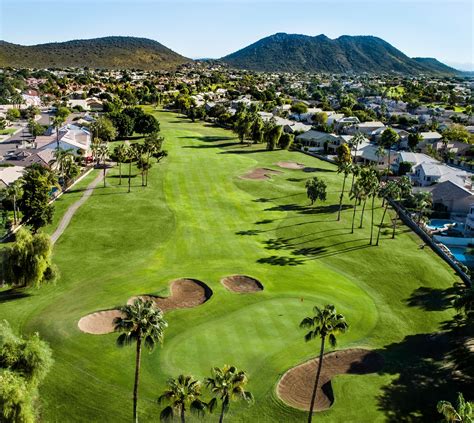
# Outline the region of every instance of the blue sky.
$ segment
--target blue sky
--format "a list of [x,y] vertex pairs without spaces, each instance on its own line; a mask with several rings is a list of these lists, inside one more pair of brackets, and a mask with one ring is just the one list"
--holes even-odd
[[127,35],[151,38],[188,57],[220,57],[239,49],[265,36],[278,32],[298,33],[310,35],[317,35],[323,33],[332,38],[345,34],[352,35],[373,35],[381,37],[410,56],[434,57],[451,64],[473,64],[473,2],[469,0],[233,0],[7,0],[0,0],[0,39],[21,44],[29,44],[113,35]]

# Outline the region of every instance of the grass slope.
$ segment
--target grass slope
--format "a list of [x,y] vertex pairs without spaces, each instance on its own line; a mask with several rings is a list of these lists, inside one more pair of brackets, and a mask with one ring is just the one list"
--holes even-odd
[[[404,359],[418,354],[406,337],[435,332],[440,322],[451,316],[448,311],[428,310],[416,294],[421,286],[433,291],[445,289],[456,280],[451,270],[428,249],[418,249],[419,240],[402,226],[395,241],[384,233],[380,248],[367,246],[370,213],[365,213],[364,228],[350,234],[351,209],[347,203],[341,223],[335,221],[335,206],[342,180],[332,165],[298,153],[260,151],[260,147],[240,147],[230,132],[199,123],[194,124],[174,114],[158,112],[169,156],[151,170],[149,188],[141,188],[139,175],[133,179],[132,194],[126,194],[126,181],[119,187],[116,168],[109,173],[107,188],[97,187],[90,199],[81,207],[56,245],[53,258],[62,273],[57,285],[29,291],[25,297],[12,300],[0,293],[0,318],[7,318],[17,329],[26,332],[38,331],[54,349],[55,365],[41,389],[44,422],[127,422],[131,416],[131,397],[133,381],[134,348],[119,349],[115,345],[116,335],[94,336],[81,333],[76,326],[79,318],[90,312],[123,304],[131,295],[143,293],[166,293],[169,280],[180,277],[200,278],[213,289],[214,296],[200,308],[167,312],[169,324],[163,347],[143,356],[140,411],[142,421],[156,421],[160,409],[154,404],[168,377],[188,372],[202,379],[213,365],[234,364],[250,372],[250,388],[256,399],[254,407],[232,404],[229,422],[282,422],[301,421],[305,415],[284,405],[275,395],[275,386],[284,371],[318,353],[318,343],[305,343],[298,325],[315,304],[333,303],[345,314],[352,329],[340,339],[339,348],[362,347],[379,349],[390,364],[381,374],[337,377],[333,383],[336,401],[331,410],[318,414],[318,421],[349,422],[383,421],[388,415],[399,415],[404,406],[416,411],[431,404],[413,396],[409,386],[394,393],[390,384],[403,369]],[[227,291],[218,281],[224,276],[243,272],[259,279],[266,289],[258,294],[240,295]],[[243,180],[238,176],[255,167],[273,167],[279,160],[294,160],[306,164],[312,172],[279,169],[283,172],[265,181]],[[328,202],[309,208],[304,188],[306,178],[317,175],[328,181]],[[56,220],[81,194],[75,191],[62,197]],[[94,173],[80,183],[86,186]],[[379,220],[381,208],[374,213]]]

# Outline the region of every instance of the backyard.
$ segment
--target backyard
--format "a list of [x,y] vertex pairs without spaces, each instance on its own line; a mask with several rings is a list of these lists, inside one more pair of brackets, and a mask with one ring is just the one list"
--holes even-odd
[[[126,177],[119,186],[118,167],[109,170],[106,189],[100,184],[77,212],[54,248],[54,261],[62,274],[55,285],[26,291],[14,297],[0,290],[0,316],[24,333],[37,331],[53,348],[55,363],[40,392],[43,403],[41,413],[45,422],[121,422],[130,420],[135,348],[118,349],[115,334],[93,335],[80,332],[77,321],[87,314],[125,304],[129,297],[140,294],[168,295],[169,282],[180,277],[201,280],[213,291],[210,299],[198,307],[165,312],[169,324],[162,347],[143,355],[139,410],[141,421],[157,421],[161,408],[155,403],[169,377],[185,373],[201,379],[209,375],[211,367],[233,364],[249,373],[248,389],[255,395],[255,404],[232,403],[227,420],[234,422],[279,422],[304,421],[305,413],[285,405],[275,393],[279,379],[289,369],[319,354],[318,342],[305,343],[300,321],[311,313],[313,305],[335,304],[350,324],[350,330],[339,338],[338,349],[363,348],[377,351],[385,360],[382,369],[370,374],[339,375],[333,380],[334,404],[315,418],[327,422],[409,421],[434,418],[436,401],[453,397],[455,390],[440,360],[446,346],[444,340],[432,336],[452,314],[444,301],[457,278],[451,269],[428,248],[418,248],[421,241],[404,226],[398,227],[396,239],[391,239],[388,216],[379,247],[368,245],[371,211],[365,213],[363,227],[351,234],[352,202],[345,196],[341,222],[336,220],[342,177],[333,165],[295,151],[265,151],[263,145],[244,147],[230,131],[191,121],[171,112],[156,112],[169,156],[150,170],[148,187],[142,187],[139,172],[134,168],[131,193],[127,193]],[[55,221],[44,230],[51,234],[68,207],[80,198],[85,188],[97,175],[96,169],[57,202]],[[260,281],[264,290],[245,294],[231,292],[220,283],[221,278],[236,274],[248,275]],[[314,175],[324,179],[328,186],[328,200],[310,207],[305,190],[305,181]],[[264,167],[267,178],[245,179],[240,176]],[[299,162],[301,169],[288,169],[278,166],[277,162]],[[383,210],[378,201],[374,220],[379,223]],[[127,174],[128,166],[123,166],[122,173]]]

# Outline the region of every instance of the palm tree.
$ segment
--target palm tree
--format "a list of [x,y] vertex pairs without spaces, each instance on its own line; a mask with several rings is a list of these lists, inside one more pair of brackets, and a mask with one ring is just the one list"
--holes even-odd
[[363,194],[363,191],[359,180],[356,180],[353,185],[350,192],[350,198],[354,200],[352,223],[351,233],[354,233],[354,225],[358,201],[360,200]]
[[446,401],[439,401],[437,405],[437,411],[443,415],[445,422],[450,423],[472,423],[474,415],[473,408],[473,403],[465,400],[462,393],[458,393],[457,401],[456,402],[456,406],[453,406],[450,402]]
[[471,315],[474,316],[474,286],[470,286],[472,287],[467,287],[460,293],[454,298],[453,303],[454,308],[459,312],[462,312],[466,318],[469,318]]
[[348,174],[351,173],[353,166],[351,163],[344,162],[340,162],[338,166],[338,173],[343,173],[343,176],[344,175],[342,188],[340,196],[339,208],[338,212],[337,221],[340,221],[341,212],[342,208],[342,204],[344,193],[346,181]]
[[417,211],[417,223],[420,224],[423,216],[424,216],[431,207],[432,201],[432,195],[430,192],[426,192],[420,191],[421,192],[417,192],[414,196],[415,207]]
[[[408,197],[411,193],[412,189],[412,186],[409,177],[405,176],[402,176],[397,182],[398,186],[398,190],[397,191],[398,197],[393,197],[394,200],[404,199]],[[397,226],[397,221],[399,217],[398,207],[397,209],[396,207],[396,214],[393,223],[392,239],[394,239]]]
[[223,368],[214,367],[211,371],[212,377],[204,379],[207,386],[215,396],[209,403],[209,409],[211,413],[216,406],[218,399],[221,401],[221,409],[219,423],[222,423],[224,418],[224,414],[228,411],[231,401],[242,400],[249,402],[253,401],[253,395],[244,389],[248,382],[248,378],[245,372],[240,370],[240,371],[234,366],[225,365]]
[[359,185],[360,189],[359,196],[358,200],[359,204],[363,201],[363,203],[360,220],[359,228],[363,228],[363,219],[365,211],[367,200],[369,194],[371,181],[370,180],[370,176],[371,168],[367,167],[361,167],[359,174]]
[[380,190],[380,194],[384,197],[385,201],[385,205],[378,231],[375,245],[378,246],[382,227],[383,223],[389,204],[388,200],[394,198],[398,198],[400,189],[398,183],[394,181],[388,181]]
[[116,146],[114,150],[114,155],[118,163],[119,167],[119,185],[123,184],[122,183],[122,170],[121,166],[127,159],[127,147],[125,144],[121,144],[117,146]]
[[146,137],[143,146],[144,152],[146,156],[146,163],[145,186],[149,185],[148,184],[148,172],[151,166],[150,163],[150,158],[156,155],[161,152],[163,143],[165,139],[157,134],[159,133],[153,133]]
[[201,392],[201,384],[191,376],[178,375],[178,378],[169,379],[167,383],[168,387],[158,399],[158,403],[168,402],[170,405],[163,409],[160,415],[160,419],[165,421],[170,420],[175,416],[175,412],[179,414],[182,423],[185,423],[185,414],[188,408],[193,412],[202,414],[206,408],[206,404],[200,400]]
[[55,148],[59,149],[59,130],[63,125],[65,122],[65,118],[62,116],[58,115],[53,118],[52,123],[56,131],[56,137],[57,147]]
[[71,149],[64,150],[57,147],[53,153],[53,160],[49,161],[49,165],[55,165],[59,176],[63,178],[63,187],[67,185],[68,178],[71,168],[74,164],[75,160],[75,157]]
[[23,191],[22,186],[20,180],[17,180],[7,186],[6,190],[7,198],[8,196],[11,200],[13,204],[14,220],[14,225],[16,225],[18,221],[18,208],[17,204],[18,198],[19,200],[22,195]]
[[378,194],[379,190],[379,176],[377,171],[372,168],[367,174],[365,183],[365,187],[367,195],[372,198],[371,205],[371,222],[370,239],[369,244],[372,245],[373,237],[374,215],[375,203],[375,199]]
[[141,154],[141,147],[139,144],[135,143],[134,144],[128,145],[127,146],[127,160],[129,164],[128,181],[128,193],[132,192],[131,191],[131,179],[132,163],[138,159],[138,158]]
[[162,311],[154,306],[151,300],[145,301],[141,299],[136,299],[133,304],[124,306],[119,309],[123,316],[114,319],[115,331],[122,332],[117,339],[117,345],[120,347],[136,342],[136,353],[135,376],[133,395],[133,418],[135,423],[139,422],[138,421],[137,409],[139,377],[140,371],[142,343],[151,351],[155,348],[156,344],[163,342],[164,330],[168,325],[164,319]]
[[321,343],[319,359],[317,371],[313,388],[308,419],[308,423],[311,423],[315,400],[323,363],[323,358],[326,339],[328,339],[329,343],[334,348],[337,343],[336,335],[346,332],[348,325],[343,314],[338,314],[334,305],[327,305],[322,309],[316,306],[315,306],[313,310],[314,315],[309,317],[304,318],[300,324],[300,327],[311,329],[305,336],[305,340],[310,341],[320,336]]
[[106,143],[102,143],[98,148],[96,154],[97,154],[98,162],[102,162],[103,174],[103,183],[104,189],[106,186],[106,171],[107,167],[106,166],[106,162],[109,158],[109,151],[108,147]]

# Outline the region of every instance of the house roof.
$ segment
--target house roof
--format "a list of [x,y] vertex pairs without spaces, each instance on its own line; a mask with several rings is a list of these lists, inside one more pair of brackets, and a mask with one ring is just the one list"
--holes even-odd
[[423,139],[441,139],[442,137],[442,135],[435,131],[430,131],[432,132],[421,132],[420,134]]
[[23,172],[25,168],[21,166],[8,166],[10,167],[6,167],[0,168],[0,181],[1,181],[7,186],[14,182],[18,179],[23,176]]
[[425,154],[421,153],[416,153],[404,151],[400,151],[402,152],[399,152],[399,162],[408,162],[413,164],[411,165],[417,165],[423,163],[439,163],[437,160]]
[[434,185],[430,191],[432,194],[433,201],[442,200],[446,201],[453,200],[466,197],[473,197],[472,193],[469,189],[454,182],[450,180],[448,180]]
[[298,136],[297,137],[298,140],[307,141],[313,141],[317,142],[324,141],[330,141],[337,140],[338,136],[329,133],[317,131],[315,130],[310,130]]

